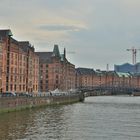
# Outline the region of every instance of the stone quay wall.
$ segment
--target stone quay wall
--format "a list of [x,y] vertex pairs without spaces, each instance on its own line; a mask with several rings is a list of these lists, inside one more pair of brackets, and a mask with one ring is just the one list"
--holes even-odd
[[76,95],[60,96],[52,96],[36,97],[4,97],[0,98],[0,113],[7,112],[16,111],[29,108],[37,107],[42,106],[53,105],[66,104],[82,101],[84,100],[84,96],[77,94],[78,95],[74,94]]

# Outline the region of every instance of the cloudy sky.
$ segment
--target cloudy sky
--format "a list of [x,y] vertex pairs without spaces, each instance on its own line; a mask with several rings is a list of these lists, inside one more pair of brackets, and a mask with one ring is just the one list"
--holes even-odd
[[[136,48],[140,48],[140,0],[0,0],[0,28],[10,28],[12,31],[15,39],[20,40],[27,40],[34,45],[37,51],[52,51],[54,43],[60,45],[60,51],[63,52],[63,48],[65,47],[68,53],[67,56],[69,61],[70,61],[76,65],[76,67],[88,67],[96,69],[98,68],[102,69],[106,69],[106,65],[109,64],[110,69],[113,69],[114,64],[121,64],[127,62],[132,62],[131,52],[127,52],[126,49],[135,46]],[[140,59],[140,52],[138,52],[137,57],[138,62]]]

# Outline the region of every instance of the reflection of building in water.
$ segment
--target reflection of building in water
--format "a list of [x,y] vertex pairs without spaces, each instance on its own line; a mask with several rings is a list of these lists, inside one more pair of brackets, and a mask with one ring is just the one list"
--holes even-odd
[[[67,107],[60,106],[56,106],[54,107],[40,108],[32,110],[28,110],[10,113],[7,116],[7,113],[0,115],[0,140],[7,140],[26,139],[31,139],[29,140],[38,139],[46,139],[50,137],[52,138],[56,137],[58,138],[61,136],[60,135],[64,134],[66,126],[68,126],[69,122],[67,120],[71,115],[73,112],[73,108],[69,107],[67,111]],[[44,138],[44,133],[45,135],[46,138]],[[55,137],[54,135],[55,133]]]
[[35,111],[29,110],[24,110],[26,111],[22,111],[10,113],[7,116],[7,113],[6,113],[2,115],[0,115],[0,140],[6,140],[10,139],[11,140],[16,139],[20,139],[25,135],[26,131],[29,128],[27,127],[32,127],[34,124],[34,117],[37,112],[34,110]]

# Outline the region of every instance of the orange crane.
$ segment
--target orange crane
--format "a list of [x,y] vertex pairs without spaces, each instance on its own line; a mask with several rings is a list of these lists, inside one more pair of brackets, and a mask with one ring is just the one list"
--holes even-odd
[[127,49],[127,51],[132,51],[132,64],[136,64],[136,59],[137,51],[140,50],[140,49],[137,49],[133,47],[131,49]]

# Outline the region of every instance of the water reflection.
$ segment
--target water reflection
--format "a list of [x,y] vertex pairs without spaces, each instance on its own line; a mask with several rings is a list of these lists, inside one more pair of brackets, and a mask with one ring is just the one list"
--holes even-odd
[[41,139],[39,138],[44,139],[48,138],[49,139],[54,138],[52,139],[57,139],[62,138],[60,137],[64,135],[64,131],[68,128],[66,126],[67,120],[69,117],[72,111],[73,110],[67,109],[69,106],[53,106],[55,107],[50,107],[23,111],[18,112],[14,112],[0,115],[0,139]]
[[50,107],[33,109],[5,114],[0,115],[0,140],[58,140],[107,140],[111,139],[116,140],[130,140],[128,139],[139,140],[140,138],[140,97],[135,98],[131,97],[91,97],[86,99],[84,103],[80,103],[69,105],[54,106]]

